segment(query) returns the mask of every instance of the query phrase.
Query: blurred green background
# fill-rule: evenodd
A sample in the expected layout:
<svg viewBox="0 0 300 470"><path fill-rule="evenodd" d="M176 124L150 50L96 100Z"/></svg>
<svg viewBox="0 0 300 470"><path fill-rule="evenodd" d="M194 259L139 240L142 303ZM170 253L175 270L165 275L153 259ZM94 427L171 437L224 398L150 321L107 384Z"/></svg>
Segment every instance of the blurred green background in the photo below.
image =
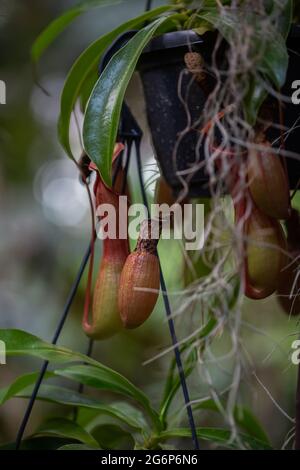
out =
<svg viewBox="0 0 300 470"><path fill-rule="evenodd" d="M142 12L144 5L143 0L129 0L86 13L72 24L49 49L38 66L39 81L48 92L49 97L35 84L30 59L30 47L37 36L48 23L75 2L58 0L0 0L0 79L5 81L7 86L7 104L0 106L0 252L1 259L0 280L0 327L24 329L47 340L51 339L90 236L90 215L86 192L79 182L76 168L67 158L57 140L56 127L59 109L59 96L68 70L76 58L90 42L125 20ZM280 448L292 424L275 406L267 390L287 414L294 416L295 389L297 368L290 362L291 346L298 328L296 319L290 319L281 312L275 300L271 298L265 301L246 301L244 307L243 344L253 362L242 379L240 402L249 406L262 421L275 446ZM167 369L172 353L146 366L142 363L171 345L161 298L154 314L146 324L135 332L130 332L97 344L93 353L97 359L121 372L146 392L154 403L159 402ZM83 279L60 340L61 344L85 352L87 347L87 339L82 332L80 324L83 307L85 281ZM0 408L0 443L13 441L27 402L15 398ZM181 287L181 264L180 251L176 243L161 242L160 251L169 289L173 291ZM19 374L38 369L39 361L9 358L6 366L0 366L0 388L10 383ZM44 403L37 403L28 427L27 434L31 433L44 418L54 414L61 415L66 410ZM212 364L210 370L215 388L222 391L230 382L230 359L221 364ZM206 396L207 387L202 384L201 366L189 380L192 399ZM197 425L204 426L223 422L207 412L201 412L197 417ZM143 122L143 102L133 86L129 91L129 102L137 101L138 115ZM214 353L225 354L230 344L226 336L215 340ZM147 135L143 149L146 164L152 157ZM133 166L130 176L134 193L139 197L135 170ZM76 127L73 121L73 145L80 151ZM183 332L186 320L183 315L178 321L178 330ZM178 447L187 447L187 443L176 443ZM182 405L180 393L176 405ZM266 389L257 381L254 371Z"/></svg>

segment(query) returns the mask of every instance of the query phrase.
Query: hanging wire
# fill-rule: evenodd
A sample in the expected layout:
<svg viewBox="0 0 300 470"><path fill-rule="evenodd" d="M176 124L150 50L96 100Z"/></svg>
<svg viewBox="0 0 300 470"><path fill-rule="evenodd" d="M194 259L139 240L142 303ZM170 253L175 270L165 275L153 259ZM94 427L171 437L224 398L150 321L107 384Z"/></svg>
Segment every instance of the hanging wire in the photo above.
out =
<svg viewBox="0 0 300 470"><path fill-rule="evenodd" d="M74 282L72 286L67 300L60 320L52 340L52 344L55 345L60 335L65 322L74 299L77 292L78 287L91 253L91 244L90 244L84 256L79 269L78 273ZM50 361L44 361L43 365L40 371L38 378L36 382L30 399L28 404L17 435L15 449L19 450L24 433L32 411L34 404L42 382L48 367Z"/></svg>
<svg viewBox="0 0 300 470"><path fill-rule="evenodd" d="M196 450L200 449L197 435L196 428L187 385L179 348L173 319L165 281L159 257L158 256L160 271L160 281L163 297L172 343L174 348L175 358L183 394L189 422L193 443ZM143 179L141 160L141 151L140 153L141 140L138 136L135 140L136 157L138 170L138 174L143 203L147 210L147 211L149 217L149 207Z"/></svg>
<svg viewBox="0 0 300 470"><path fill-rule="evenodd" d="M300 450L300 363L298 366L298 378L296 396L296 417L295 422L296 420L295 442L295 450Z"/></svg>
<svg viewBox="0 0 300 470"><path fill-rule="evenodd" d="M170 305L167 293L166 286L160 262L159 260L160 272L160 282L162 290L164 293L163 298L171 337L174 348L175 357L187 412L194 448L199 451L199 446L194 419L184 372L177 340L174 323L172 318ZM140 148L141 140L141 135L137 134L133 131L130 136L125 137L127 145L127 158L124 170L123 190L125 190L132 146L133 141L135 144L139 179L143 202L149 214L148 203L142 173ZM59 323L52 340L52 345L56 344L63 328L83 274L91 254L92 240L84 256L75 280L72 286ZM19 450L21 445L22 439L27 425L36 399L42 382L48 367L50 361L45 361L41 369L28 404L17 435L15 449ZM93 340L90 338L86 355L91 356L93 348ZM145 9L148 11L152 8L152 0L147 0ZM118 166L112 178L114 183L121 165ZM79 392L83 392L83 386L80 384ZM77 412L75 412L75 420L77 416Z"/></svg>

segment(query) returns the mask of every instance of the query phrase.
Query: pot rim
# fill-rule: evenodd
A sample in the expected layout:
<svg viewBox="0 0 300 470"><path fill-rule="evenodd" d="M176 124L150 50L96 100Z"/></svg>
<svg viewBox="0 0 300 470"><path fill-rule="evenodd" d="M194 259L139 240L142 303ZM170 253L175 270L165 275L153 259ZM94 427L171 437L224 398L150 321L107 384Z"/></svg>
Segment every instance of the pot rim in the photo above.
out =
<svg viewBox="0 0 300 470"><path fill-rule="evenodd" d="M165 50L174 49L181 47L186 47L190 45L201 44L204 42L203 37L198 34L193 30L180 30L173 32L165 33L159 36L153 38L143 52L145 54L157 51ZM300 24L292 24L288 39L293 38L300 38Z"/></svg>

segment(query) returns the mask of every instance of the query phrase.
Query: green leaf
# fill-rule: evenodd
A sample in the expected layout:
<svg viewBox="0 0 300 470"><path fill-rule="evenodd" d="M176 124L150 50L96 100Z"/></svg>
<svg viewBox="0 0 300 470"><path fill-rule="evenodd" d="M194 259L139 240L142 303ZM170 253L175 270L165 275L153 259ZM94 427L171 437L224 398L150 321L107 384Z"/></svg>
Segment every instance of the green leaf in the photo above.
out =
<svg viewBox="0 0 300 470"><path fill-rule="evenodd" d="M117 372L103 365L97 361L83 354L55 345L48 343L29 333L19 330L6 330L0 329L0 339L6 343L6 355L11 356L28 355L55 362L62 363L82 361L90 364L90 366L85 365L75 366L55 371L54 374L60 375L71 376L72 380L76 380L76 377L85 380L87 385L95 383L97 388L102 388L124 394L139 401L142 404L150 405L148 399L142 392L123 376Z"/></svg>
<svg viewBox="0 0 300 470"><path fill-rule="evenodd" d="M264 53L261 62L258 67L258 71L260 72L270 79L275 86L279 89L284 85L286 79L286 75L288 66L289 57L286 45L285 40L278 31L274 30L272 34L270 34L270 39L265 41L264 49Z"/></svg>
<svg viewBox="0 0 300 470"><path fill-rule="evenodd" d="M254 125L256 121L258 113L263 103L267 96L266 86L265 86L262 78L252 77L249 84L249 88L246 95L244 99L244 105L245 117L247 121L250 125Z"/></svg>
<svg viewBox="0 0 300 470"><path fill-rule="evenodd" d="M121 450L130 450L134 449L135 442L131 434L120 427L112 424L104 424L93 429L92 434L97 441L103 450Z"/></svg>
<svg viewBox="0 0 300 470"><path fill-rule="evenodd" d="M161 404L160 415L160 419L165 429L167 423L166 418L171 404L181 385L181 382L178 373L175 377L176 366L172 361L164 393L164 397ZM184 369L185 378L187 378L192 372L196 363L197 355L195 350L192 350L185 362L183 369Z"/></svg>
<svg viewBox="0 0 300 470"><path fill-rule="evenodd" d="M231 433L229 430L217 428L208 428L198 428L196 430L198 438L216 443L223 447L228 448L236 449L240 447L238 442L236 440L232 441L231 438ZM239 438L245 447L249 448L253 450L271 450L272 447L263 442L252 437L244 434L239 434ZM177 428L179 429L168 430L161 433L159 437L160 442L162 439L163 441L175 438L191 438L191 430L188 428Z"/></svg>
<svg viewBox="0 0 300 470"><path fill-rule="evenodd" d="M6 352L7 356L20 356L27 355L54 362L59 363L75 362L76 361L80 362L82 361L102 367L105 367L93 359L88 357L83 354L72 351L66 348L50 344L31 334L21 330L11 329L6 330L4 329L0 329L0 338L6 345Z"/></svg>
<svg viewBox="0 0 300 470"><path fill-rule="evenodd" d="M258 112L267 95L263 82L265 80L269 81L279 90L285 83L289 57L285 41L291 24L292 14L292 4L291 0L287 0L284 4L276 4L272 1L270 5L271 10L268 14L277 20L277 24L273 24L268 25L268 31L262 29L259 15L253 12L246 17L249 24L253 29L249 60L253 60L253 72L249 73L249 89L244 100L244 106L245 116L250 125L254 125L256 121ZM198 13L200 18L212 24L223 36L228 42L234 46L236 39L236 33L239 29L241 10L224 9L222 16L216 7L213 7Z"/></svg>
<svg viewBox="0 0 300 470"><path fill-rule="evenodd" d="M62 437L70 439L74 439L90 447L96 448L100 448L98 443L96 439L88 432L74 421L69 420L61 418L52 419L42 424L38 429L34 436L41 436L41 435Z"/></svg>
<svg viewBox="0 0 300 470"><path fill-rule="evenodd" d="M179 378L178 373L176 375L176 363L175 359L172 360L165 387L163 399L161 404L160 413L160 417L161 421L165 426L166 422L166 417L173 399L180 387L181 383ZM199 332L196 339L202 339L209 335L213 331L218 321L214 318L212 316ZM190 353L187 359L184 364L184 368L185 376L188 377L192 372L196 363L197 359L197 355L195 350L193 349ZM186 349L190 347L189 343L184 344L180 350L182 354Z"/></svg>
<svg viewBox="0 0 300 470"><path fill-rule="evenodd" d="M70 439L65 438L44 436L45 437L37 437L27 438L22 441L21 445L20 450L40 450L38 451L45 450L56 450L62 446L66 445L70 443ZM1 445L0 447L0 451L5 450L15 450L16 446L16 442L10 442L9 444Z"/></svg>
<svg viewBox="0 0 300 470"><path fill-rule="evenodd" d="M111 166L114 146L116 140L122 105L128 84L134 72L139 58L145 47L165 20L165 18L160 18L141 30L120 50L115 54L105 69L94 88L92 94L88 103L83 126L83 138L85 150L91 159L96 165L104 182L110 186L111 184Z"/></svg>
<svg viewBox="0 0 300 470"><path fill-rule="evenodd" d="M21 376L16 379L12 384L7 387L0 390L0 405L4 404L7 401L13 397L16 396L25 389L36 382L39 375L39 371L38 373L32 373ZM46 371L45 378L46 379L54 376L54 374Z"/></svg>
<svg viewBox="0 0 300 470"><path fill-rule="evenodd" d="M234 13L232 10L224 10L221 16L217 7L215 6L204 8L204 9L198 13L198 17L202 20L209 23L215 27L222 35L228 43L230 43L232 35L238 26L239 21L238 17L240 12L237 9Z"/></svg>
<svg viewBox="0 0 300 470"><path fill-rule="evenodd" d="M42 55L52 42L79 16L91 8L108 5L112 3L119 3L123 0L87 0L82 2L73 8L68 10L49 24L41 33L37 38L34 43L31 49L31 58L34 63L38 62L38 61Z"/></svg>
<svg viewBox="0 0 300 470"><path fill-rule="evenodd" d="M6 352L7 356L15 356L28 355L59 363L78 362L78 361L90 364L70 367L53 371L57 375L64 376L76 381L102 389L111 391L122 394L133 399L142 405L156 427L160 428L160 423L158 415L152 408L148 399L144 393L119 373L103 365L97 361L87 356L59 346L53 345L42 340L35 336L20 330L8 330L0 329L0 340L4 341L6 345Z"/></svg>
<svg viewBox="0 0 300 470"><path fill-rule="evenodd" d="M268 32L260 30L260 18L256 13L252 13L249 17L249 25L253 25L252 44L252 50L255 70L261 73L270 79L275 86L279 88L284 84L288 63L288 54L284 38L279 27L275 27L270 24ZM235 11L229 10L221 16L217 8L212 8L207 12L200 13L199 17L213 24L221 33L227 42L231 43L236 40L236 32L239 28L241 11L237 9ZM285 32L287 26L283 26L283 31ZM256 51L260 51L259 55Z"/></svg>
<svg viewBox="0 0 300 470"><path fill-rule="evenodd" d="M234 418L237 425L247 432L247 434L266 444L268 446L270 446L270 442L268 437L263 428L257 419L252 413L251 411L244 407L240 406L235 406L234 411ZM193 409L202 409L214 411L219 413L219 409L216 404L213 400L207 400L201 403L200 403L193 407Z"/></svg>
<svg viewBox="0 0 300 470"><path fill-rule="evenodd" d="M140 28L146 21L156 17L172 9L172 6L163 6L145 13L119 26L112 31L104 35L94 42L81 54L72 67L66 79L61 96L60 113L58 125L58 133L60 142L63 147L70 158L74 159L71 148L69 138L70 119L76 102L86 82L92 73L97 74L97 67L103 54L106 50L119 35L128 30Z"/></svg>
<svg viewBox="0 0 300 470"><path fill-rule="evenodd" d="M100 402L96 399L70 389L53 385L43 384L40 389L37 398L38 400L50 402L73 407L79 407L97 410L100 414L109 415L133 428L138 430L147 429L149 426L147 422L140 411L132 406L125 402L118 402L111 405ZM26 387L18 392L12 396L27 398L31 397L32 387Z"/></svg>
<svg viewBox="0 0 300 470"><path fill-rule="evenodd" d="M144 393L122 376L116 372L109 369L83 365L76 366L72 366L63 369L59 369L54 372L56 375L64 377L95 388L121 394L138 402L148 414L156 428L161 428L161 426L158 415L152 408L148 399Z"/></svg>
<svg viewBox="0 0 300 470"><path fill-rule="evenodd" d="M82 450L86 451L87 450L95 450L95 449L90 447L83 444L68 444L63 446L62 446L57 449L60 450L67 450L71 451L78 450L82 451Z"/></svg>
<svg viewBox="0 0 300 470"><path fill-rule="evenodd" d="M166 383L162 403L160 409L160 419L164 426L166 423L166 417L173 399L180 387L180 382L177 371L175 358L171 363L171 364ZM185 351L190 348L195 340L203 340L209 336L213 332L216 327L218 322L214 316L210 315L207 322L198 333L196 337L184 344L181 348L181 355ZM230 299L228 305L228 309L231 310L236 303L239 296L239 280L234 278L231 282L233 287ZM194 350L192 350L184 363L184 369L187 377L193 370L197 359Z"/></svg>

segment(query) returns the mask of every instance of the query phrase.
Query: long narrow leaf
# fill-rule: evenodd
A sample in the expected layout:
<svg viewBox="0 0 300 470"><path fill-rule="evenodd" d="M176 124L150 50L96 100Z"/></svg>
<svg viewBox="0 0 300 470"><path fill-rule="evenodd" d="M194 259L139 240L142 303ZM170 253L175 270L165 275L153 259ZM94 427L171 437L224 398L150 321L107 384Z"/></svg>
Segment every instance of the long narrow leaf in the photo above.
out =
<svg viewBox="0 0 300 470"><path fill-rule="evenodd" d="M56 450L61 447L70 443L70 438L51 436L43 436L37 437L32 437L24 439L21 443L20 450L39 450L37 451L45 450L49 451ZM0 446L0 451L5 450L10 450L15 451L16 445L15 441L10 443Z"/></svg>
<svg viewBox="0 0 300 470"><path fill-rule="evenodd" d="M39 373L35 372L18 377L15 381L8 386L0 390L0 405L4 404L8 400L16 396L22 391L26 388L35 383L38 377ZM46 379L54 376L54 374L47 371L44 378Z"/></svg>
<svg viewBox="0 0 300 470"><path fill-rule="evenodd" d="M285 39L286 39L289 33L293 19L293 4L294 4L293 0L286 0L284 5L276 4L278 3L274 2L274 7L277 8L282 8L282 11L278 19L278 24L277 28L280 33L283 37Z"/></svg>

